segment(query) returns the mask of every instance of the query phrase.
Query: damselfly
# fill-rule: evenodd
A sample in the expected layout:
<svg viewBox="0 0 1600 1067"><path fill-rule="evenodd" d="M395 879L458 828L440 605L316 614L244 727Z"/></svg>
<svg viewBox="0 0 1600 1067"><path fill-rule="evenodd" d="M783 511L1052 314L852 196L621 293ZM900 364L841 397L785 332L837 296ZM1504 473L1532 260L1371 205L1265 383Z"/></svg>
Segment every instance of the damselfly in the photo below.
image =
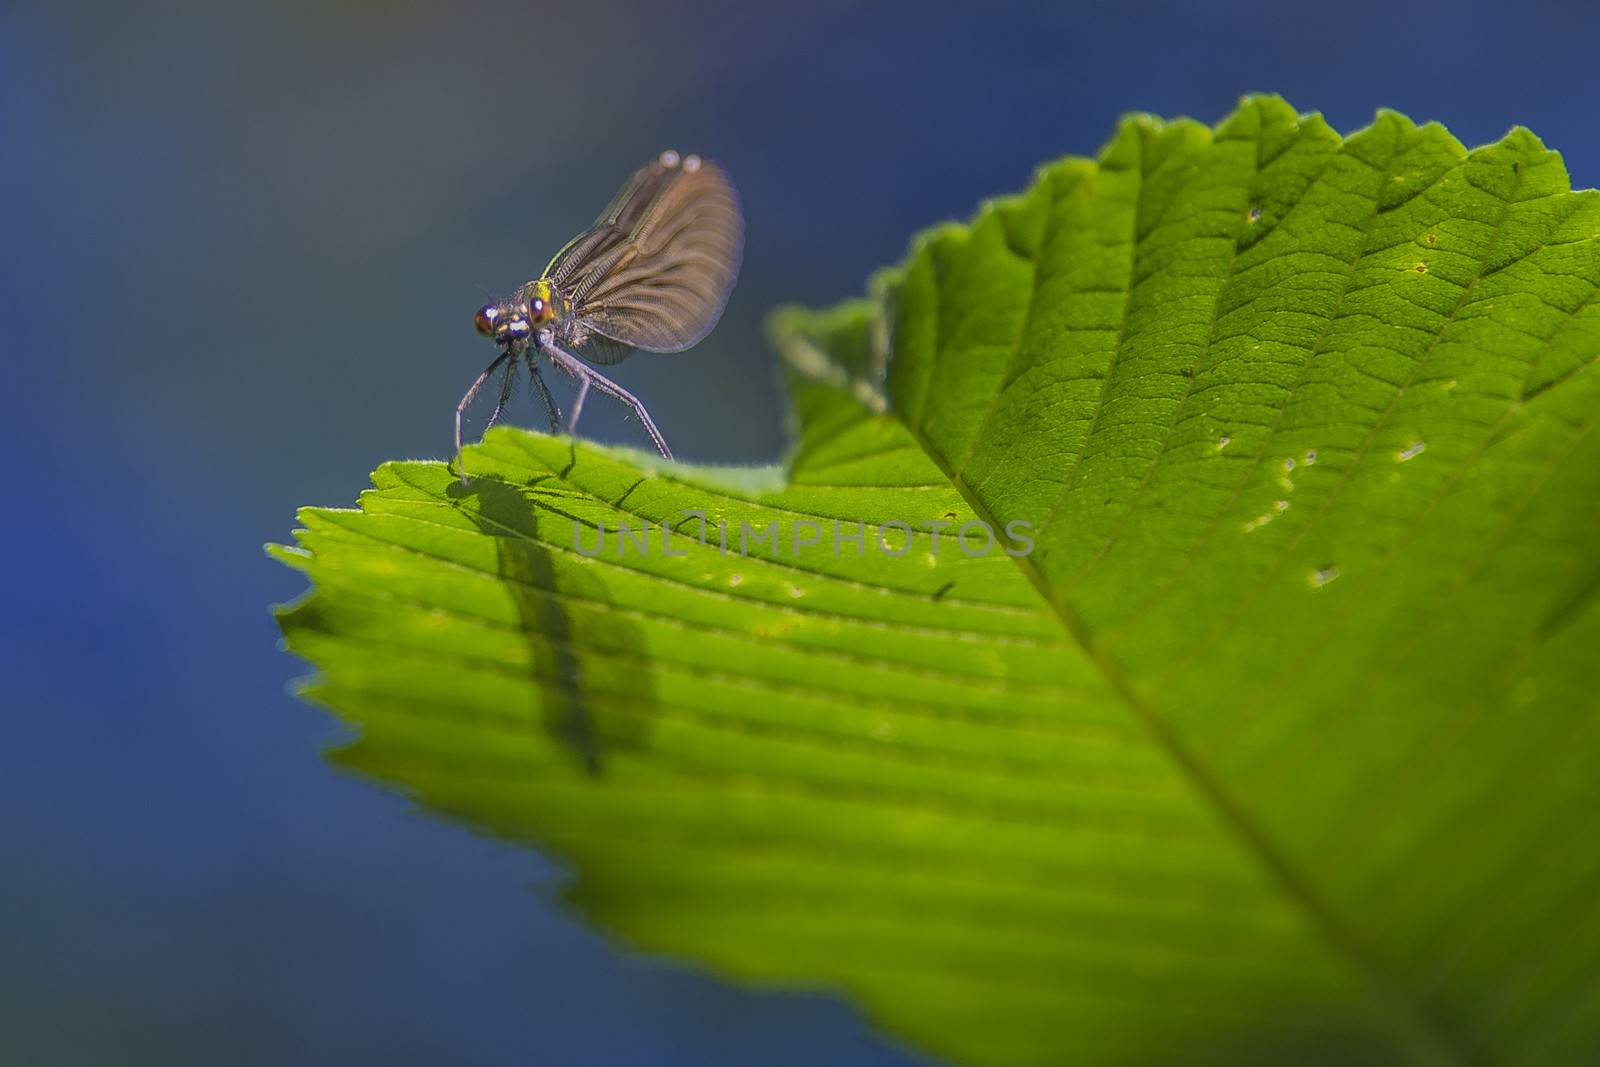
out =
<svg viewBox="0 0 1600 1067"><path fill-rule="evenodd" d="M507 300L483 306L475 315L476 330L500 346L501 352L474 382L456 408L455 453L460 457L462 414L496 370L505 365L499 398L487 425L493 426L510 398L517 363L524 361L549 416L552 432L574 431L590 388L619 400L631 409L661 454L671 459L666 442L638 398L588 364L613 365L636 348L656 352L678 352L700 341L716 325L735 280L742 255L743 222L737 194L725 172L711 160L668 150L640 169L590 228L559 251L540 277L523 285ZM539 374L538 354L577 380L577 391L564 422Z"/></svg>

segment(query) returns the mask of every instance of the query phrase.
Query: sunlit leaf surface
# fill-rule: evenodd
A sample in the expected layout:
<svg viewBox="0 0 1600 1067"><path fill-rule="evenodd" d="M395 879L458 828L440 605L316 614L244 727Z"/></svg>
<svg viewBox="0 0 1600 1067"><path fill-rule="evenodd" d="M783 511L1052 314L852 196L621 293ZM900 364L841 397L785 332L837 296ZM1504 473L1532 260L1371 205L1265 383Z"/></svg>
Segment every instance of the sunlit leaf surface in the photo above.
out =
<svg viewBox="0 0 1600 1067"><path fill-rule="evenodd" d="M1600 1061L1600 410L1600 204L1526 131L1468 153L1446 131L1390 114L1348 139L1275 99L1252 99L1218 127L1128 119L1097 161L1066 159L965 226L932 231L863 301L823 315L786 311L773 326L796 408L797 448L783 475L695 470L541 435L498 429L467 455L465 488L439 463L385 464L355 511L306 508L295 546L274 552L309 575L315 591L281 617L290 648L319 667L308 693L358 729L338 760L473 826L542 847L572 864L576 906L630 944L695 960L733 978L842 990L900 1039L956 1061L990 1064L1576 1064Z"/></svg>

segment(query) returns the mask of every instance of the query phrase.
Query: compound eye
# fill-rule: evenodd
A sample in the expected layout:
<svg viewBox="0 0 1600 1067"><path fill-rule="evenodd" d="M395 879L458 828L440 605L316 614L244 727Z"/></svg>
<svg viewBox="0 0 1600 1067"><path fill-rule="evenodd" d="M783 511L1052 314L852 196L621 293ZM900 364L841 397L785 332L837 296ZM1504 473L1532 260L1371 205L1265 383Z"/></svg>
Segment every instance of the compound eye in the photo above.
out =
<svg viewBox="0 0 1600 1067"><path fill-rule="evenodd" d="M549 316L546 302L543 298L536 296L530 299L528 314L531 321L537 323L545 321Z"/></svg>
<svg viewBox="0 0 1600 1067"><path fill-rule="evenodd" d="M497 309L491 305L486 305L478 310L474 317L474 325L478 333L486 337L494 337L495 323L498 316Z"/></svg>

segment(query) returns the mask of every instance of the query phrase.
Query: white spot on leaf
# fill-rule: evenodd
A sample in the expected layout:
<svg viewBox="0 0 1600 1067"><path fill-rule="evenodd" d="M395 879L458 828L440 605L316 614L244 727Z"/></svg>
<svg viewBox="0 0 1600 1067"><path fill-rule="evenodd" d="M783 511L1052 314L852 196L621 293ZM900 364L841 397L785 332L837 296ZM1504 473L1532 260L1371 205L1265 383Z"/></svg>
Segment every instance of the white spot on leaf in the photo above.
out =
<svg viewBox="0 0 1600 1067"><path fill-rule="evenodd" d="M1288 501L1277 501L1274 506L1275 510L1266 512L1245 523L1242 528L1242 532L1248 534L1269 523L1280 513L1288 508Z"/></svg>

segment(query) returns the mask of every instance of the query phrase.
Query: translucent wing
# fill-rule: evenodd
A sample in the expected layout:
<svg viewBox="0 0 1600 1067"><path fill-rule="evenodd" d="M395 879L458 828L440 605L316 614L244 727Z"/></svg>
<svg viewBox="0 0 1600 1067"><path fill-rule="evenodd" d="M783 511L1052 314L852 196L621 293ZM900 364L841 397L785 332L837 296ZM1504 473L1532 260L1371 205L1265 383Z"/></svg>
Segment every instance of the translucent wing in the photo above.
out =
<svg viewBox="0 0 1600 1067"><path fill-rule="evenodd" d="M626 346L659 352L677 352L699 342L717 322L735 280L742 255L743 221L736 191L724 171L712 161L668 151L638 171L590 230L572 241L553 259L545 274L570 303L573 315L590 331Z"/></svg>
<svg viewBox="0 0 1600 1067"><path fill-rule="evenodd" d="M573 349L574 353L589 363L600 365L610 365L620 362L632 353L633 348L626 344L596 333L590 335L586 341Z"/></svg>

